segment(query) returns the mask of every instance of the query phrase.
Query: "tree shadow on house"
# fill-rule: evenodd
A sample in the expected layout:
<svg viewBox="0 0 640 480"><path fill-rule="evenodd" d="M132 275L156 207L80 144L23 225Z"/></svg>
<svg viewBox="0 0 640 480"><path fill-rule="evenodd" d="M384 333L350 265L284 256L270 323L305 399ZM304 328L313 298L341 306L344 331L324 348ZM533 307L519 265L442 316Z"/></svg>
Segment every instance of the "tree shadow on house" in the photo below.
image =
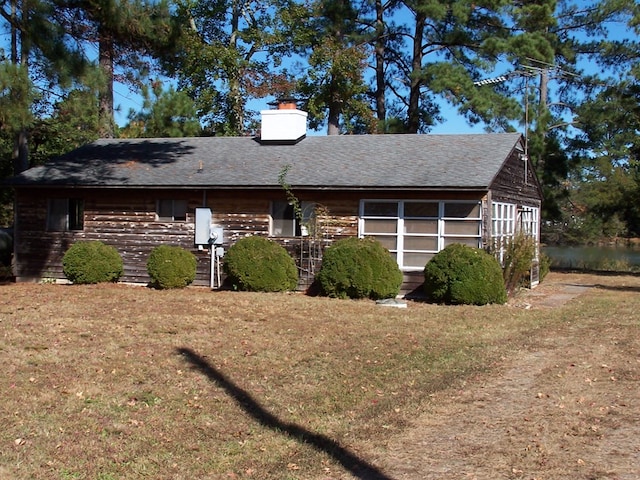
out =
<svg viewBox="0 0 640 480"><path fill-rule="evenodd" d="M262 425L274 431L283 433L303 444L309 445L333 458L355 477L364 480L392 480L392 478L383 473L380 469L360 458L334 440L323 435L311 432L295 424L285 422L268 411L245 390L235 384L206 360L189 348L178 348L177 352L185 358L193 367L201 372L212 382L225 389L231 398L249 415Z"/></svg>

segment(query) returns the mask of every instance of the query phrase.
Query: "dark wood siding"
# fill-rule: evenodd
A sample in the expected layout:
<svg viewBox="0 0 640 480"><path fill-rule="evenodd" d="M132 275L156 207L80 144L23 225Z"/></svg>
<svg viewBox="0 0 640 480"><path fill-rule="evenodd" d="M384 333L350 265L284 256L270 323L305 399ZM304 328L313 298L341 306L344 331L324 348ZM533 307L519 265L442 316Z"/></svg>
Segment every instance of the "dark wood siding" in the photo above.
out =
<svg viewBox="0 0 640 480"><path fill-rule="evenodd" d="M145 190L123 189L25 189L17 191L16 260L16 276L19 281L50 279L64 279L61 263L63 255L73 243L83 240L99 240L116 248L126 264L122 282L147 283L146 261L152 248L161 244L177 245L192 251L198 259L196 285L210 285L210 250L199 251L194 244L194 214L197 207L205 206L211 208L213 215L212 221L224 228L224 248L228 248L240 238L250 235L269 236L271 201L287 199L282 190L175 190L149 189ZM322 207L324 213L318 217L319 233L315 238L273 238L287 248L298 264L301 272L308 278L301 280L300 288L308 287L319 267L322 249L338 239L357 235L360 199L482 200L486 207L486 192L420 191L385 192L373 191L339 192L324 190L294 191L299 200L314 202ZM46 232L47 202L49 198L84 198L84 230L75 232ZM162 199L187 200L188 210L186 221L158 221L156 215L156 201ZM421 290L422 272L406 272L402 293ZM484 209L483 220L490 222L489 213Z"/></svg>
<svg viewBox="0 0 640 480"><path fill-rule="evenodd" d="M540 187L530 161L525 161L518 152L514 152L505 162L504 166L496 176L491 186L491 196L493 201L510 203L535 207L540 207L542 199Z"/></svg>

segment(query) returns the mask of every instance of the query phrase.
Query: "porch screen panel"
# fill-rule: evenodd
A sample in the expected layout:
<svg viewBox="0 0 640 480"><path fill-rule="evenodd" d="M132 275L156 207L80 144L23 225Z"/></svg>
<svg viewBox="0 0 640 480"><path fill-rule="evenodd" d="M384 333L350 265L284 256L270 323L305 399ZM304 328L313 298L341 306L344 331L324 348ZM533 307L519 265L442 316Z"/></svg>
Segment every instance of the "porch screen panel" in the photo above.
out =
<svg viewBox="0 0 640 480"><path fill-rule="evenodd" d="M451 243L461 243L478 247L481 240L481 203L464 201L457 202L402 200L395 201L377 200L362 200L361 205L361 219L359 233L361 237L371 236L379 240L395 257L400 267L406 270L416 270L423 269L427 262L440 250Z"/></svg>
<svg viewBox="0 0 640 480"><path fill-rule="evenodd" d="M424 268L424 267L428 262L436 253L418 252L403 252L403 259L406 267L417 266L420 268Z"/></svg>
<svg viewBox="0 0 640 480"><path fill-rule="evenodd" d="M402 226L402 267L410 269L421 269L438 250L439 244L439 216L440 206L439 202L429 202L403 201L402 206L402 216L401 220Z"/></svg>
<svg viewBox="0 0 640 480"><path fill-rule="evenodd" d="M443 248L453 243L459 243L475 247L481 247L481 206L480 202L445 202L443 205L443 216L442 220L444 224L443 244Z"/></svg>
<svg viewBox="0 0 640 480"><path fill-rule="evenodd" d="M376 239L396 257L398 249L398 231L399 207L398 202L381 202L365 202L362 209L363 213L361 236L372 237Z"/></svg>

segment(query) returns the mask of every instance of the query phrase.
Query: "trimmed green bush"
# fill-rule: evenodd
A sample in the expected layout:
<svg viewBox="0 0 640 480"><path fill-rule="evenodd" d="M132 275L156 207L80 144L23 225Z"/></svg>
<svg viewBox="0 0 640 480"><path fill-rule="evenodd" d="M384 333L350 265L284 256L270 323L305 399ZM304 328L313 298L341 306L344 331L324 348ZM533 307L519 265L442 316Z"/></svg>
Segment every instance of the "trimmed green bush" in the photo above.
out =
<svg viewBox="0 0 640 480"><path fill-rule="evenodd" d="M353 237L339 240L325 250L322 260L322 266L316 277L322 293L331 297L356 299L361 298L382 299L395 297L399 292L403 277L397 263L379 241L370 238L360 239Z"/></svg>
<svg viewBox="0 0 640 480"><path fill-rule="evenodd" d="M505 303L507 298L502 269L498 261L490 254L480 249L471 247L461 244L451 244L435 255L426 265L424 271L424 288L427 299L435 303L481 305L492 303Z"/></svg>
<svg viewBox="0 0 640 480"><path fill-rule="evenodd" d="M147 262L147 271L151 279L151 286L161 289L183 288L190 284L195 280L197 264L196 256L190 252L179 246L160 245L154 248L149 255Z"/></svg>
<svg viewBox="0 0 640 480"><path fill-rule="evenodd" d="M72 245L64 255L62 260L63 272L67 279L76 284L93 284L107 282L115 282L121 277L124 272L123 267L123 261L115 247L107 245L99 241L81 241Z"/></svg>
<svg viewBox="0 0 640 480"><path fill-rule="evenodd" d="M248 291L274 292L295 290L298 282L298 271L294 260L285 249L279 244L266 238L258 236L249 236L239 240L229 248L224 258L223 269L227 276L227 280L234 289Z"/></svg>

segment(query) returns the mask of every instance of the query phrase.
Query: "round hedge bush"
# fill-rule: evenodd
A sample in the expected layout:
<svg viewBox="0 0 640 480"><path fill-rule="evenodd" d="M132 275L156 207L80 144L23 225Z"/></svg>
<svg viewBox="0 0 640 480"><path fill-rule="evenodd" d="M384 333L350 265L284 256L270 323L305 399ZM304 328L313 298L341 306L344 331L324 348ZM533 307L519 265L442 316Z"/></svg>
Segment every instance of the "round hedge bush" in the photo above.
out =
<svg viewBox="0 0 640 480"><path fill-rule="evenodd" d="M197 262L195 255L181 247L165 245L159 245L152 250L147 260L147 271L151 279L151 286L161 289L183 288L195 281Z"/></svg>
<svg viewBox="0 0 640 480"><path fill-rule="evenodd" d="M123 262L117 250L112 246L107 245L99 241L81 241L72 245L64 255L62 260L63 272L67 279L76 284L93 284L107 282L115 282L123 275Z"/></svg>
<svg viewBox="0 0 640 480"><path fill-rule="evenodd" d="M298 271L294 260L284 247L277 243L266 238L258 236L249 236L239 240L229 248L224 258L223 269L227 276L227 280L234 289L245 291L273 292L295 290L298 282Z"/></svg>
<svg viewBox="0 0 640 480"><path fill-rule="evenodd" d="M353 237L339 240L326 249L323 255L321 268L316 277L322 293L327 296L341 298L366 298L377 299L394 298L399 292L403 277L397 263L379 241L369 238L360 239Z"/></svg>
<svg viewBox="0 0 640 480"><path fill-rule="evenodd" d="M424 289L428 300L437 303L479 305L483 305L491 303L505 303L507 298L502 269L496 258L483 250L460 244L451 244L435 255L426 265L424 271Z"/></svg>

